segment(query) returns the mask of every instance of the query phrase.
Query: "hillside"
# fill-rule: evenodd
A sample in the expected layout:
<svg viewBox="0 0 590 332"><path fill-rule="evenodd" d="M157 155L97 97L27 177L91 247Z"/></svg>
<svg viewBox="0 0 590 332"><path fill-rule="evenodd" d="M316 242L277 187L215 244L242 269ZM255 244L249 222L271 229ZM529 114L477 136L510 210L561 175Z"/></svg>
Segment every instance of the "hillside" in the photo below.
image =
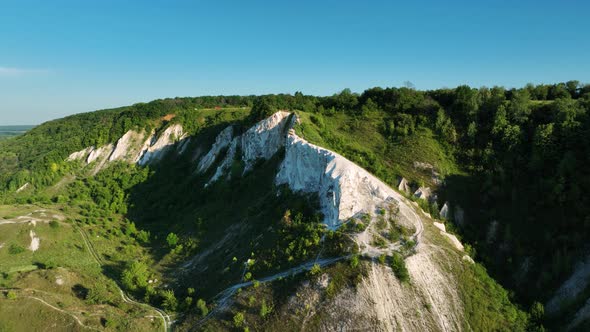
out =
<svg viewBox="0 0 590 332"><path fill-rule="evenodd" d="M542 324L555 329L575 315L583 322L584 293L566 299L545 317L542 308L584 255L587 170L580 167L588 160L588 86L571 89L569 84L529 87L518 90L457 88L453 90L369 89L359 96L346 91L331 97L289 96L177 98L78 115L49 122L11 140L0 142L0 181L1 193L0 284L6 298L0 300L0 329L21 330L8 316L39 311L39 316L56 314L47 324L71 328L181 330L445 330L533 330ZM558 204L542 190L547 186L557 195ZM532 181L535 174L543 175L547 182ZM500 285L487 274L485 265Z"/></svg>

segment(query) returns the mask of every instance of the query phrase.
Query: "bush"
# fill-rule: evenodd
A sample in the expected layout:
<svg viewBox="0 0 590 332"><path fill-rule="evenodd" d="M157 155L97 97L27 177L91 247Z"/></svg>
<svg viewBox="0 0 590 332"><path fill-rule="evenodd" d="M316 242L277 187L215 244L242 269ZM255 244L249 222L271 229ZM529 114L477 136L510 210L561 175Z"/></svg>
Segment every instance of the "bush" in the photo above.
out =
<svg viewBox="0 0 590 332"><path fill-rule="evenodd" d="M15 291L10 290L10 291L7 292L6 297L7 299L11 300L15 300L17 297L17 295Z"/></svg>
<svg viewBox="0 0 590 332"><path fill-rule="evenodd" d="M59 223L55 220L51 220L49 223L49 225L52 229L56 229L59 228Z"/></svg>
<svg viewBox="0 0 590 332"><path fill-rule="evenodd" d="M359 259L358 255L355 255L351 257L350 264L351 268L356 269L359 265L360 262Z"/></svg>
<svg viewBox="0 0 590 332"><path fill-rule="evenodd" d="M165 310L170 311L175 311L178 305L178 302L172 290L164 290L160 293L163 298L162 305Z"/></svg>
<svg viewBox="0 0 590 332"><path fill-rule="evenodd" d="M137 240L144 244L145 244L149 243L150 233L149 231L141 230L136 235Z"/></svg>
<svg viewBox="0 0 590 332"><path fill-rule="evenodd" d="M15 244L11 244L8 251L10 253L8 254L14 255L19 254L25 251L25 248L19 245Z"/></svg>
<svg viewBox="0 0 590 332"><path fill-rule="evenodd" d="M320 272L321 274L321 266L318 264L314 264L311 269L310 272L311 275L314 276L319 274Z"/></svg>
<svg viewBox="0 0 590 332"><path fill-rule="evenodd" d="M179 239L177 235L174 233L169 233L167 237L166 236L166 241L169 247L171 248L175 248L178 243Z"/></svg>
<svg viewBox="0 0 590 332"><path fill-rule="evenodd" d="M200 313L202 317L204 317L208 315L209 311L205 301L203 299L199 299L197 302L196 306Z"/></svg>
<svg viewBox="0 0 590 332"><path fill-rule="evenodd" d="M263 299L262 302L260 311L260 315L263 319L264 318L269 315L272 311L273 310L273 306L268 306L265 299Z"/></svg>
<svg viewBox="0 0 590 332"><path fill-rule="evenodd" d="M89 289L85 299L90 304L104 304L109 302L110 298L110 294L105 283L101 282L97 282Z"/></svg>
<svg viewBox="0 0 590 332"><path fill-rule="evenodd" d="M244 319L244 314L240 312L239 312L235 314L233 318L234 326L237 328L241 327L244 325L245 317Z"/></svg>
<svg viewBox="0 0 590 332"><path fill-rule="evenodd" d="M409 273L406 267L405 262L402 256L397 253L393 253L392 257L391 258L391 267L396 277L402 282L408 282L409 280Z"/></svg>
<svg viewBox="0 0 590 332"><path fill-rule="evenodd" d="M128 289L133 291L139 288L144 289L148 284L148 279L149 275L148 268L146 264L142 262L137 261L132 263L122 272L122 283L124 287Z"/></svg>

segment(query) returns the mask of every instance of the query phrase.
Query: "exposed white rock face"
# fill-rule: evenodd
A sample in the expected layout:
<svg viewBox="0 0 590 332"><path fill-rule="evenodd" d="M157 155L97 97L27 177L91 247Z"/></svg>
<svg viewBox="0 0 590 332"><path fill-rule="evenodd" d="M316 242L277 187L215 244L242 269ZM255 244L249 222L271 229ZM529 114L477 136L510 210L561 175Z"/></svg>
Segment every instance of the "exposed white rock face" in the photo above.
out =
<svg viewBox="0 0 590 332"><path fill-rule="evenodd" d="M181 142L178 147L178 153L180 154L184 154L184 153L188 147L191 141L191 138L189 137L185 137Z"/></svg>
<svg viewBox="0 0 590 332"><path fill-rule="evenodd" d="M109 157L113 150L113 146L112 144L108 144L108 145L103 146L96 149L92 149L88 155L86 162L89 164L93 162L98 160L99 161L105 160Z"/></svg>
<svg viewBox="0 0 590 332"><path fill-rule="evenodd" d="M208 153L204 156L200 160L197 168L198 172L203 172L207 170L213 164L217 157L223 149L227 148L232 142L233 132L233 127L229 126L222 131L216 138L216 139Z"/></svg>
<svg viewBox="0 0 590 332"><path fill-rule="evenodd" d="M449 211L449 207L448 202L445 202L443 205L443 206L440 211L440 217L444 219L448 219Z"/></svg>
<svg viewBox="0 0 590 332"><path fill-rule="evenodd" d="M67 162L68 161L85 160L90 152L95 149L93 148L95 147L89 147L82 150L73 153L67 158Z"/></svg>
<svg viewBox="0 0 590 332"><path fill-rule="evenodd" d="M463 225L464 221L464 213L463 209L459 206L455 206L457 207L454 207L454 220L457 224L462 225Z"/></svg>
<svg viewBox="0 0 590 332"><path fill-rule="evenodd" d="M279 149L285 145L286 134L290 113L285 111L280 111L259 122L243 134L241 143L242 153L242 159L245 163L245 168L244 172L250 171L257 159L270 159Z"/></svg>
<svg viewBox="0 0 590 332"><path fill-rule="evenodd" d="M573 299L590 284L590 255L584 260L579 262L576 266L572 274L559 288L551 299L546 303L545 307L546 313L553 314L559 311L561 304Z"/></svg>
<svg viewBox="0 0 590 332"><path fill-rule="evenodd" d="M145 132L140 133L130 130L121 137L117 142L115 148L113 152L109 158L109 161L122 160L134 163L138 161L141 151L140 142L143 142L145 138Z"/></svg>
<svg viewBox="0 0 590 332"><path fill-rule="evenodd" d="M420 187L414 194L415 197L426 200L428 201L432 194L432 192L430 188L428 187Z"/></svg>
<svg viewBox="0 0 590 332"><path fill-rule="evenodd" d="M446 232L446 228L445 224L437 222L433 222L434 226L436 227L443 232Z"/></svg>
<svg viewBox="0 0 590 332"><path fill-rule="evenodd" d="M496 240L497 231L498 229L499 223L497 220L493 220L490 224L488 228L488 231L486 235L486 242L489 244Z"/></svg>
<svg viewBox="0 0 590 332"><path fill-rule="evenodd" d="M22 186L16 190L16 193L19 193L27 189L30 185L30 183L28 182L26 183Z"/></svg>
<svg viewBox="0 0 590 332"><path fill-rule="evenodd" d="M227 173L230 169L235 158L236 158L237 150L239 146L241 141L241 137L235 137L231 142L228 150L225 157L221 163L217 168L215 173L206 185L207 186L216 181L222 176Z"/></svg>
<svg viewBox="0 0 590 332"><path fill-rule="evenodd" d="M33 230L30 230L30 234L29 234L31 239L31 243L28 249L34 252L38 250L40 245L40 239Z"/></svg>
<svg viewBox="0 0 590 332"><path fill-rule="evenodd" d="M411 189L408 182L405 178L402 177L398 185L398 190L402 192L409 193L411 192Z"/></svg>
<svg viewBox="0 0 590 332"><path fill-rule="evenodd" d="M184 138L183 134L183 130L182 125L176 124L169 127L163 132L159 136L155 142L153 135L144 145L144 149L139 159L138 164L143 166L153 161L160 160L171 145ZM146 150L145 147L148 143L149 140L149 146Z"/></svg>
<svg viewBox="0 0 590 332"><path fill-rule="evenodd" d="M318 192L321 210L324 215L326 224L332 229L336 228L343 222L356 215L363 213L375 213L377 207L388 201L394 200L398 201L402 200L402 196L362 168L336 153L322 148L309 143L295 134L294 130L290 130L287 138L285 158L281 165L276 178L276 184L287 184L293 191L311 193ZM400 212L405 215L408 208L405 204L400 207Z"/></svg>

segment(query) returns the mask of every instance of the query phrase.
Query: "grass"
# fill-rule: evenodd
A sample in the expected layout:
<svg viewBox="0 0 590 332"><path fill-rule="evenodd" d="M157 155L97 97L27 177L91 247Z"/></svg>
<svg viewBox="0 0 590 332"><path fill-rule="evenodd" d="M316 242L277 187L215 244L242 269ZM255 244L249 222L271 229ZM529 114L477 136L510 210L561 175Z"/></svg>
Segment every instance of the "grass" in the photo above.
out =
<svg viewBox="0 0 590 332"><path fill-rule="evenodd" d="M433 185L432 171L414 168L414 162L421 162L431 164L442 177L460 172L451 154L445 147L438 142L436 136L428 128L419 128L408 136L386 137L383 132L382 127L388 117L382 114L377 114L366 117L361 120L348 114L340 113L325 116L303 112L297 112L301 120L301 124L296 129L297 133L312 143L335 151L371 172L393 187L397 187L399 177L404 177L416 184L423 185Z"/></svg>
<svg viewBox="0 0 590 332"><path fill-rule="evenodd" d="M0 243L12 244L27 248L30 242L29 231L33 229L40 239L40 247L35 253L27 249L17 254L10 254L7 246L0 249L0 287L15 288L16 300L10 300L0 295L0 330L43 330L50 326L70 326L72 330L82 329L70 314L76 315L85 325L112 330L123 328L127 330L144 331L161 330L160 323L144 317L150 314L143 308L123 303L113 281L104 275L103 270L99 267L86 249L80 234L70 223L59 222L58 226L43 222L37 222L36 227L29 223L11 224L0 225ZM109 285L111 302L107 305L91 305L85 301L83 292L96 283ZM39 206L0 206L0 215L15 217L32 213L35 217L39 217ZM52 207L45 207L47 220L51 220L51 215L62 212ZM36 297L65 312L61 312L30 297ZM23 315L30 317L26 320L14 319ZM78 215L68 215L73 219Z"/></svg>

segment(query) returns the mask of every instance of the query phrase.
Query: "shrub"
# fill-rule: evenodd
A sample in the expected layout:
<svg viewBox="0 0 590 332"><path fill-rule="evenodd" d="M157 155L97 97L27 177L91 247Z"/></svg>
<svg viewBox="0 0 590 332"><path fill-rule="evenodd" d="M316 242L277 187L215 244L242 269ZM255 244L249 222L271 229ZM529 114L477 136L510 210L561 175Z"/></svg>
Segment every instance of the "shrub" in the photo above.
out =
<svg viewBox="0 0 590 332"><path fill-rule="evenodd" d="M139 288L144 289L148 284L148 280L149 274L147 265L145 263L138 261L132 263L122 272L122 283L124 287L130 290L135 290Z"/></svg>
<svg viewBox="0 0 590 332"><path fill-rule="evenodd" d="M169 233L167 237L166 236L166 241L169 247L172 248L176 247L176 244L177 246L179 240L178 236L174 233Z"/></svg>
<svg viewBox="0 0 590 332"><path fill-rule="evenodd" d="M359 265L360 262L359 259L358 255L355 255L351 257L350 264L351 268L356 269Z"/></svg>
<svg viewBox="0 0 590 332"><path fill-rule="evenodd" d="M93 304L104 304L109 302L110 298L110 294L104 282L97 282L89 289L85 299L88 303Z"/></svg>
<svg viewBox="0 0 590 332"><path fill-rule="evenodd" d="M56 229L59 228L59 223L55 220L51 220L49 223L49 225L52 229Z"/></svg>
<svg viewBox="0 0 590 332"><path fill-rule="evenodd" d="M273 306L272 305L268 306L265 299L263 299L262 302L260 311L260 315L263 319L264 318L269 315L272 311L273 310Z"/></svg>
<svg viewBox="0 0 590 332"><path fill-rule="evenodd" d="M199 299L197 302L196 306L200 313L202 317L204 317L208 315L209 311L205 301L203 299Z"/></svg>
<svg viewBox="0 0 590 332"><path fill-rule="evenodd" d="M396 277L402 282L408 282L410 277L403 258L400 254L394 252L391 258L391 267Z"/></svg>
<svg viewBox="0 0 590 332"><path fill-rule="evenodd" d="M321 274L321 266L318 264L314 264L311 269L310 272L310 274L314 276L319 274L320 272Z"/></svg>
<svg viewBox="0 0 590 332"><path fill-rule="evenodd" d="M15 244L11 244L8 251L10 253L8 254L14 255L19 254L25 251L25 248L19 245Z"/></svg>
<svg viewBox="0 0 590 332"><path fill-rule="evenodd" d="M243 313L239 312L235 314L233 318L234 326L237 328L242 327L244 324L244 319L245 321L244 315Z"/></svg>
<svg viewBox="0 0 590 332"><path fill-rule="evenodd" d="M160 293L163 298L162 305L165 310L170 311L175 311L178 305L178 302L172 290L164 290Z"/></svg>
<svg viewBox="0 0 590 332"><path fill-rule="evenodd" d="M6 297L7 299L11 300L15 300L17 297L17 295L15 291L10 290L10 291L7 292Z"/></svg>

